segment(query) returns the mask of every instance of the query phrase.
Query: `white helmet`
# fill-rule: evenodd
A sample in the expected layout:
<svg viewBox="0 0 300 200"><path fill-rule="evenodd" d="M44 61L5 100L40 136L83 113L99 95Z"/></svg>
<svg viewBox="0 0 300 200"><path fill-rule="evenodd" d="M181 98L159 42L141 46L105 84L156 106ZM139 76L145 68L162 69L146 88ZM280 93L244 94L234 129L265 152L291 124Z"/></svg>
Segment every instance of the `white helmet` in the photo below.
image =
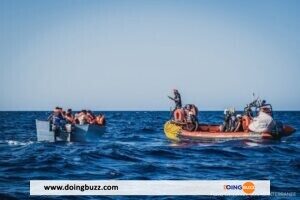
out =
<svg viewBox="0 0 300 200"><path fill-rule="evenodd" d="M225 109L224 111L224 115L226 115L228 111L228 109Z"/></svg>

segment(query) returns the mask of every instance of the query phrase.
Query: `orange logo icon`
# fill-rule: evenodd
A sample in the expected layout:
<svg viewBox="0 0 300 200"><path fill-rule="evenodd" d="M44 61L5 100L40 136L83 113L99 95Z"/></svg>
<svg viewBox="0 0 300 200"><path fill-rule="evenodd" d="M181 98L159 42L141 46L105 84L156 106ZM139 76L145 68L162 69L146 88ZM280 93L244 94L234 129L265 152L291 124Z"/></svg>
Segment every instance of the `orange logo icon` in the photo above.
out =
<svg viewBox="0 0 300 200"><path fill-rule="evenodd" d="M245 182L243 185L243 191L247 194L252 194L255 190L255 185L251 182Z"/></svg>

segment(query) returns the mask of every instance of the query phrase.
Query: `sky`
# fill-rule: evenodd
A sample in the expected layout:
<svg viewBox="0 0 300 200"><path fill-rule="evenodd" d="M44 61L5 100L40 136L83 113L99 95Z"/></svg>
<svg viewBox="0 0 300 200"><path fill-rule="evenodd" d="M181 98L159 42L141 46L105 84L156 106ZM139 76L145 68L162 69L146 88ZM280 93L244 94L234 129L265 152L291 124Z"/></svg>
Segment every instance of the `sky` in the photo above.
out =
<svg viewBox="0 0 300 200"><path fill-rule="evenodd" d="M191 103L196 104L200 110L221 110L230 106L240 110L251 100L253 93L272 104L275 110L300 110L300 1L294 0L218 0L147 0L119 0L110 1L92 0L0 0L0 110L49 110L58 105L64 108L102 110L169 110L173 103L167 98L175 87L181 92L183 104Z"/></svg>

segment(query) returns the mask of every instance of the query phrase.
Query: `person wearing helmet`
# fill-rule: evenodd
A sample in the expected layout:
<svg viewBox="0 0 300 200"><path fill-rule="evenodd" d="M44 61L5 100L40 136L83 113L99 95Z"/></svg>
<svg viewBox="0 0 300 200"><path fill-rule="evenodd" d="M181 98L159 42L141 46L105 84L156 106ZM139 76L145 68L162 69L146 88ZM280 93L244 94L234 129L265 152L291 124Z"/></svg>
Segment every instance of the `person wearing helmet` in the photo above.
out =
<svg viewBox="0 0 300 200"><path fill-rule="evenodd" d="M234 132L243 132L242 121L242 115L241 114L237 114L236 117L235 125Z"/></svg>
<svg viewBox="0 0 300 200"><path fill-rule="evenodd" d="M224 121L222 126L221 124L220 131L223 132L230 132L234 131L235 127L236 116L235 115L235 109L233 108L228 108L224 110Z"/></svg>
<svg viewBox="0 0 300 200"><path fill-rule="evenodd" d="M167 97L175 102L175 109L182 108L181 96L177 89L175 89L173 90L174 96L175 97L171 97L169 96Z"/></svg>
<svg viewBox="0 0 300 200"><path fill-rule="evenodd" d="M223 123L220 127L220 131L222 132L226 132L229 128L229 123L230 117L228 109L225 109L224 112L224 119Z"/></svg>

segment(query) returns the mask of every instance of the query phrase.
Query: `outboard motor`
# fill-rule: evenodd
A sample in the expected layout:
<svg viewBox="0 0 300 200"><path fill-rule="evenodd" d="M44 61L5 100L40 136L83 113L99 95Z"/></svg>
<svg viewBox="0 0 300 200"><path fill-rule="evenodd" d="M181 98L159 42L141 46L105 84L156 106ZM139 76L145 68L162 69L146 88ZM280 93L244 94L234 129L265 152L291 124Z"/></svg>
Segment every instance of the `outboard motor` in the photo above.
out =
<svg viewBox="0 0 300 200"><path fill-rule="evenodd" d="M276 139L281 138L283 136L284 132L284 128L282 122L277 121L271 132L271 135Z"/></svg>

